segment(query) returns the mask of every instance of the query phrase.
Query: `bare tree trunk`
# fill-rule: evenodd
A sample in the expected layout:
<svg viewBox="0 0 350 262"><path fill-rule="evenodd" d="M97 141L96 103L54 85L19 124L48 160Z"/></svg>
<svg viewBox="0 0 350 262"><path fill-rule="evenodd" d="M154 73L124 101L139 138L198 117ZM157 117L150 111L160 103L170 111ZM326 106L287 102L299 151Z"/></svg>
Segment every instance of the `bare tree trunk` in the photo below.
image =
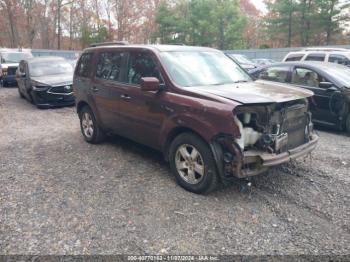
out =
<svg viewBox="0 0 350 262"><path fill-rule="evenodd" d="M59 0L57 2L57 49L60 50L61 48L61 12L62 2L63 1Z"/></svg>
<svg viewBox="0 0 350 262"><path fill-rule="evenodd" d="M332 24L332 19L334 11L335 5L336 0L332 0L331 3L329 14L327 21L326 38L326 43L327 45L331 44L332 32L333 31Z"/></svg>
<svg viewBox="0 0 350 262"><path fill-rule="evenodd" d="M14 48L18 47L19 42L19 38L18 34L17 27L14 17L13 2L10 0L5 0L2 2L0 2L2 4L3 10L4 8L7 12L10 29L10 44L12 48Z"/></svg>
<svg viewBox="0 0 350 262"><path fill-rule="evenodd" d="M292 13L291 9L289 13L288 24L288 34L287 47L291 47L292 31Z"/></svg>
<svg viewBox="0 0 350 262"><path fill-rule="evenodd" d="M26 28L27 38L27 42L30 48L32 48L34 39L35 37L35 29L34 29L32 20L33 20L32 12L33 8L33 0L25 0L25 5L24 7L26 19Z"/></svg>

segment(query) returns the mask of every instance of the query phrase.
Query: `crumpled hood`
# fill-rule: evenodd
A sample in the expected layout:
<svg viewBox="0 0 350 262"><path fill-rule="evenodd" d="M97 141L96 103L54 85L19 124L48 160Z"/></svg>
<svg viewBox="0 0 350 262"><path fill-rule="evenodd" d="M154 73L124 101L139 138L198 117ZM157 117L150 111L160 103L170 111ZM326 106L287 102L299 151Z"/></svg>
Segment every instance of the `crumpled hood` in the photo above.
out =
<svg viewBox="0 0 350 262"><path fill-rule="evenodd" d="M43 85L54 86L72 85L73 79L73 75L71 74L60 74L58 75L51 75L36 77L31 77L31 80Z"/></svg>
<svg viewBox="0 0 350 262"><path fill-rule="evenodd" d="M284 84L258 80L258 81L228 85L213 86L209 87L204 86L198 87L192 87L190 91L197 91L202 94L207 93L215 95L239 102L243 104L275 103L287 102L288 101L296 100L313 96L313 92L308 90Z"/></svg>

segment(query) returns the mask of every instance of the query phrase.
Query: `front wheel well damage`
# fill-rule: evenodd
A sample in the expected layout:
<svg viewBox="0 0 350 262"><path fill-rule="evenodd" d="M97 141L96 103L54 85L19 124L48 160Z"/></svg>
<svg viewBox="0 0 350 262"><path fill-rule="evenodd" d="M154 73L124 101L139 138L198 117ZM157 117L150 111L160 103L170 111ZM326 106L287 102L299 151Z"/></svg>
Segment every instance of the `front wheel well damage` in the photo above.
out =
<svg viewBox="0 0 350 262"><path fill-rule="evenodd" d="M192 129L191 128L183 127L177 127L173 129L172 129L167 136L165 144L163 148L163 150L164 156L166 161L169 161L169 152L170 146L172 142L175 138L181 134L186 133L191 133L197 136L203 140L205 141L201 135Z"/></svg>
<svg viewBox="0 0 350 262"><path fill-rule="evenodd" d="M234 141L234 137L232 135L222 134L218 134L212 138L210 145L212 151L217 164L218 172L223 182L227 181L231 181L235 177L239 176L242 168L243 158L243 153L240 148L238 144Z"/></svg>

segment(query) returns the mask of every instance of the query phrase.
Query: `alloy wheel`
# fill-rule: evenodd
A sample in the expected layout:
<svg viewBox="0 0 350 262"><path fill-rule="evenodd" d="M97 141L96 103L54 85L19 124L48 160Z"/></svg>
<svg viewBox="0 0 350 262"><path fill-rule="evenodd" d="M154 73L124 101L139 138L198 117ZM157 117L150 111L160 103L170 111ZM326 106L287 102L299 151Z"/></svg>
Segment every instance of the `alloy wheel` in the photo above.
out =
<svg viewBox="0 0 350 262"><path fill-rule="evenodd" d="M175 157L175 162L176 168L178 172L182 179L188 183L193 185L197 184L201 182L204 176L205 172L204 162L202 157L199 151L192 145L184 144L179 147L176 152Z"/></svg>
<svg viewBox="0 0 350 262"><path fill-rule="evenodd" d="M93 121L91 115L87 112L85 112L82 116L82 126L84 134L89 139L93 137L94 131L94 126Z"/></svg>

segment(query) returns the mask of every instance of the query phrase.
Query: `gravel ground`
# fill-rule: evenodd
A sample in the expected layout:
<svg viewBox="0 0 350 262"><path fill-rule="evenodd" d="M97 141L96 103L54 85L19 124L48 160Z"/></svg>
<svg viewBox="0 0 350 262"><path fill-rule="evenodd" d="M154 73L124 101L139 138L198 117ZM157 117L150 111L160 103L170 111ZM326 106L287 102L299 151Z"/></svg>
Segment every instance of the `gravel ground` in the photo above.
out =
<svg viewBox="0 0 350 262"><path fill-rule="evenodd" d="M122 138L115 137L101 145L90 145L84 142L80 132L78 118L73 108L39 110L18 96L16 88L1 88L0 95L0 254L145 254L256 254L350 254L350 138L341 133L320 131L321 140L312 157L275 168L268 173L254 178L251 192L240 193L237 186L228 187L206 196L196 195L185 191L177 185L166 164L159 153Z"/></svg>

